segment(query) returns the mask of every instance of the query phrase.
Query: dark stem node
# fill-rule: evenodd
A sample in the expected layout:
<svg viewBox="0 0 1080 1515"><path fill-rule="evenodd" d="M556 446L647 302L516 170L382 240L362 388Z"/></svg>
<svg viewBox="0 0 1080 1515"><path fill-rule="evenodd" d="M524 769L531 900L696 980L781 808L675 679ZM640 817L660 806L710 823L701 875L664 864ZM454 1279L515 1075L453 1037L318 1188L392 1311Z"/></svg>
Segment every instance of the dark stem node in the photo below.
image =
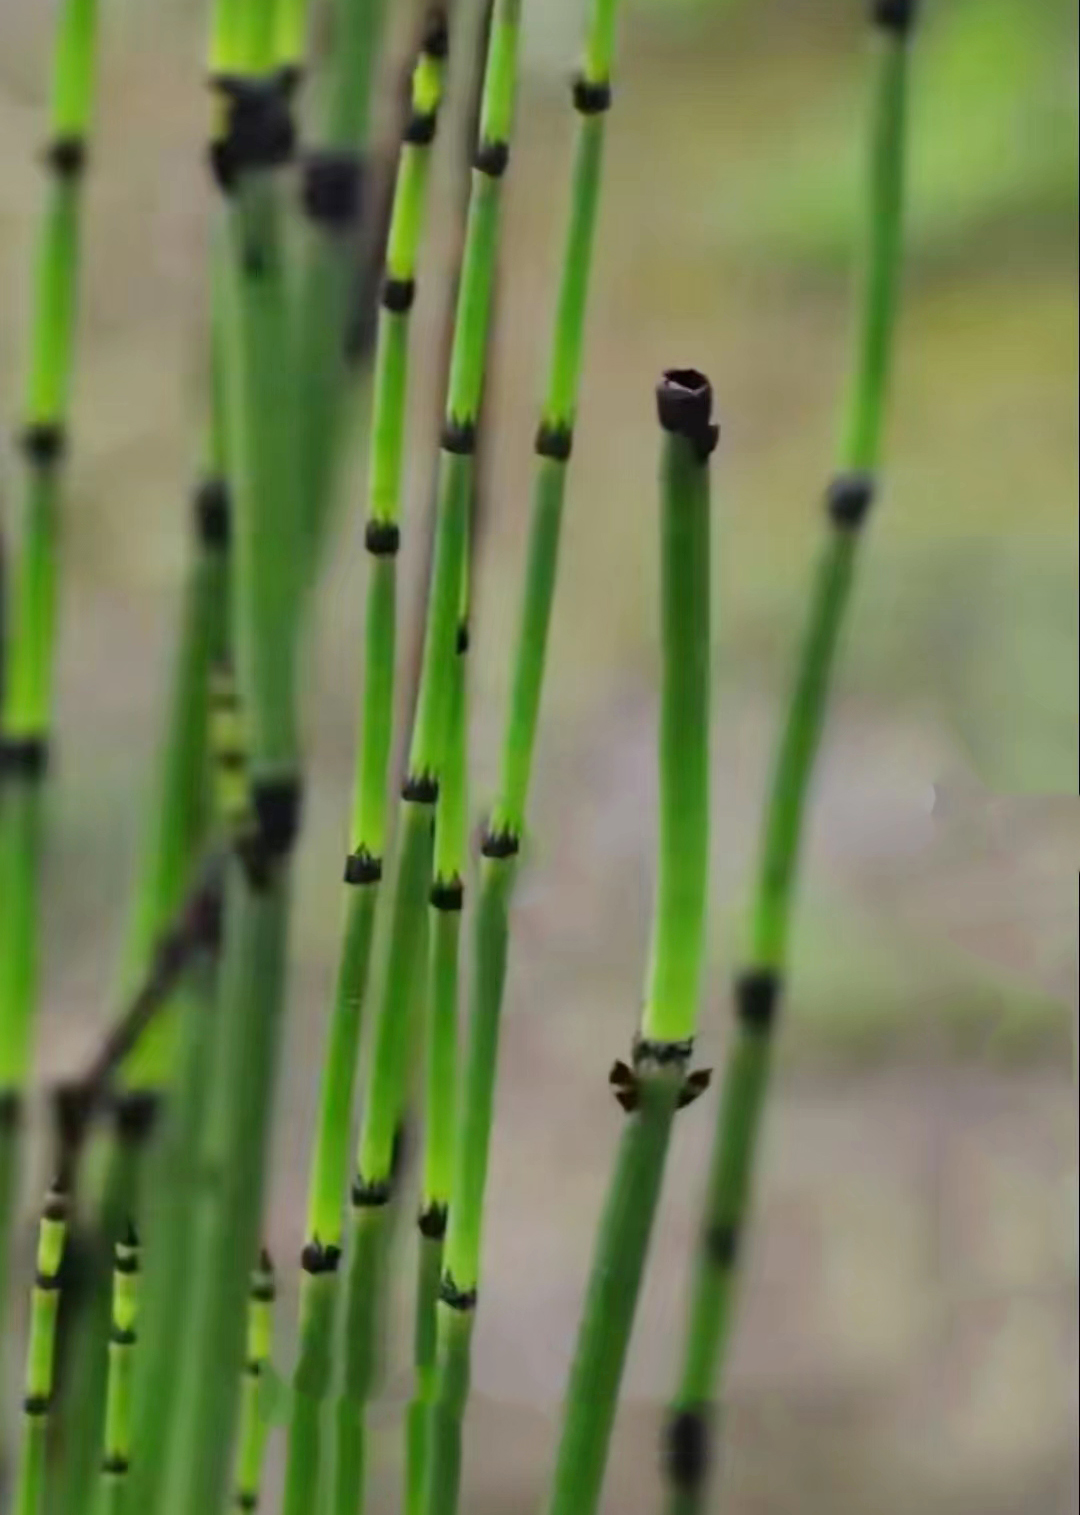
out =
<svg viewBox="0 0 1080 1515"><path fill-rule="evenodd" d="M425 19L425 27L420 50L433 59L444 59L448 56L449 46L449 36L446 12L443 6L435 5L430 8Z"/></svg>
<svg viewBox="0 0 1080 1515"><path fill-rule="evenodd" d="M396 522L373 519L368 521L365 527L365 548L373 557L393 557L400 549L400 529Z"/></svg>
<svg viewBox="0 0 1080 1515"><path fill-rule="evenodd" d="M441 1277L439 1292L439 1298L442 1303L455 1310L468 1313L476 1308L477 1300L477 1292L475 1288L463 1290L458 1286L450 1273L446 1270Z"/></svg>
<svg viewBox="0 0 1080 1515"><path fill-rule="evenodd" d="M736 980L735 991L736 1013L741 1024L748 1030L767 1035L773 1027L780 997L781 979L772 969L754 969L744 973Z"/></svg>
<svg viewBox="0 0 1080 1515"><path fill-rule="evenodd" d="M415 146L429 146L435 138L437 124L437 112L413 112L406 123L403 133L403 142Z"/></svg>
<svg viewBox="0 0 1080 1515"><path fill-rule="evenodd" d="M336 1273L338 1269L341 1257L341 1249L333 1245L324 1246L316 1239L306 1243L301 1255L301 1267L309 1275L316 1276Z"/></svg>
<svg viewBox="0 0 1080 1515"><path fill-rule="evenodd" d="M484 141L480 142L472 163L476 170L492 178L500 178L506 170L509 160L509 143L502 141Z"/></svg>
<svg viewBox="0 0 1080 1515"><path fill-rule="evenodd" d="M455 877L449 880L437 879L432 884L429 897L431 906L438 911L450 913L462 912L464 900L464 885L460 878Z"/></svg>
<svg viewBox="0 0 1080 1515"><path fill-rule="evenodd" d="M392 1181L388 1178L367 1182L358 1174L351 1187L351 1202L355 1208L378 1208L388 1204L392 1196Z"/></svg>
<svg viewBox="0 0 1080 1515"><path fill-rule="evenodd" d="M535 442L535 450L538 455L558 461L566 462L571 456L573 441L573 427L566 424L541 422L537 432Z"/></svg>
<svg viewBox="0 0 1080 1515"><path fill-rule="evenodd" d="M227 481L222 476L210 476L201 481L195 492L195 512L199 539L203 546L223 549L228 546L230 531L230 495Z"/></svg>
<svg viewBox="0 0 1080 1515"><path fill-rule="evenodd" d="M66 433L63 424L58 421L45 421L28 424L21 434L21 447L28 461L35 467L46 468L59 462L66 449Z"/></svg>
<svg viewBox="0 0 1080 1515"><path fill-rule="evenodd" d="M698 369L666 369L656 390L658 416L661 427L670 433L681 436L691 444L700 460L704 462L716 447L720 433L719 426L711 421L713 393L709 380Z"/></svg>
<svg viewBox="0 0 1080 1515"><path fill-rule="evenodd" d="M914 24L917 12L917 0L872 0L871 13L873 22L880 28L900 34L906 34Z"/></svg>
<svg viewBox="0 0 1080 1515"><path fill-rule="evenodd" d="M305 158L303 173L303 205L308 218L329 230L339 231L349 229L358 222L362 211L364 183L364 163L359 153L343 150L320 149L310 151Z"/></svg>
<svg viewBox="0 0 1080 1515"><path fill-rule="evenodd" d="M401 797L404 802L432 806L438 801L438 782L433 774L423 773L408 773L402 786Z"/></svg>
<svg viewBox="0 0 1080 1515"><path fill-rule="evenodd" d="M381 299L383 307L391 313L404 314L410 310L414 302L416 287L415 280L411 278L405 279L387 278L382 285Z"/></svg>
<svg viewBox="0 0 1080 1515"><path fill-rule="evenodd" d="M55 138L48 144L45 155L48 166L60 179L73 179L79 177L85 168L87 159L86 143L81 136L67 135Z"/></svg>
<svg viewBox="0 0 1080 1515"><path fill-rule="evenodd" d="M418 1217L417 1224L421 1236L428 1240L441 1241L446 1233L448 1217L448 1209L446 1205L438 1202L433 1202L422 1209Z"/></svg>
<svg viewBox="0 0 1080 1515"><path fill-rule="evenodd" d="M573 80L572 90L574 107L580 113L585 115L602 114L610 108L612 97L610 81L592 81L579 73Z"/></svg>
<svg viewBox="0 0 1080 1515"><path fill-rule="evenodd" d="M486 858L496 860L508 860L518 855L520 848L520 838L515 831L507 827L495 828L489 827L485 830L481 843L481 855Z"/></svg>
<svg viewBox="0 0 1080 1515"><path fill-rule="evenodd" d="M474 421L468 419L460 420L451 416L446 419L442 431L440 443L442 449L452 454L467 456L475 452L476 440L476 429Z"/></svg>
<svg viewBox="0 0 1080 1515"><path fill-rule="evenodd" d="M693 1492L700 1488L707 1474L709 1462L709 1428L707 1406L698 1406L678 1411L669 1421L665 1437L665 1447L668 1476L675 1489L681 1492Z"/></svg>
<svg viewBox="0 0 1080 1515"><path fill-rule="evenodd" d="M738 1258L740 1236L738 1226L733 1223L719 1222L708 1227L704 1236L704 1249L711 1266L721 1270L729 1270L735 1266Z"/></svg>
<svg viewBox="0 0 1080 1515"><path fill-rule="evenodd" d="M355 886L370 885L380 882L382 875L382 862L380 858L375 857L363 847L347 856L344 871L344 883Z"/></svg>
<svg viewBox="0 0 1080 1515"><path fill-rule="evenodd" d="M49 761L49 740L42 736L0 737L0 777L17 776L29 781L39 781L45 776Z"/></svg>
<svg viewBox="0 0 1080 1515"><path fill-rule="evenodd" d="M874 499L875 481L872 475L864 472L850 472L837 475L830 483L826 492L826 504L830 518L839 528L855 530L861 526Z"/></svg>
<svg viewBox="0 0 1080 1515"><path fill-rule="evenodd" d="M231 193L244 172L269 170L289 161L295 146L295 126L292 112L291 93L280 74L263 80L229 75L218 75L210 83L226 102L226 118L224 133L210 144L210 160L215 179L224 193Z"/></svg>

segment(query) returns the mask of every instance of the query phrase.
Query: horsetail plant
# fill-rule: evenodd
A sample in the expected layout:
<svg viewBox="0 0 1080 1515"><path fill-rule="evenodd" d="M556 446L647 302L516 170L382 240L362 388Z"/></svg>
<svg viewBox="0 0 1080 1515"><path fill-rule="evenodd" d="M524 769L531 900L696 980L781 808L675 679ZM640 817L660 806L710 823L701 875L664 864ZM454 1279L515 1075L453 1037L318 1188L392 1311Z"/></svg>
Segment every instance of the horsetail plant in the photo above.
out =
<svg viewBox="0 0 1080 1515"><path fill-rule="evenodd" d="M366 149L375 61L379 52L387 0L332 0L329 16L333 45L321 91L318 142L304 152L302 196L307 230L300 274L297 328L299 471L304 503L305 551L316 560L331 503L344 391L348 319L364 211ZM299 11L298 0L289 0L282 15ZM302 34L302 26L292 22L293 35Z"/></svg>
<svg viewBox="0 0 1080 1515"><path fill-rule="evenodd" d="M561 1436L546 1510L549 1515L594 1515L599 1503L622 1374L661 1186L674 1114L706 1085L707 1073L689 1074L703 965L708 884L710 654L710 499L708 461L719 435L711 419L712 391L705 377L692 369L666 372L656 392L662 431L660 552L662 671L659 755L660 777L659 843L656 900L645 1005L630 1067L617 1061L610 1078L628 1118L602 1216L565 1403Z"/></svg>
<svg viewBox="0 0 1080 1515"><path fill-rule="evenodd" d="M47 1197L40 1218L26 1368L22 1438L12 1515L42 1515L46 1498L48 1424L53 1388L55 1346L61 1270L67 1237L69 1206L66 1175L59 1175Z"/></svg>
<svg viewBox="0 0 1080 1515"><path fill-rule="evenodd" d="M263 1465L268 1429L263 1410L264 1377L271 1360L273 1337L273 1315L276 1296L276 1283L272 1260L265 1248L251 1277L247 1318L247 1345L238 1433L235 1484L233 1504L238 1511L252 1511L258 1508L261 1490Z"/></svg>
<svg viewBox="0 0 1080 1515"><path fill-rule="evenodd" d="M23 450L25 462L18 546L7 567L2 673L0 677L0 1326L6 1297L6 1269L15 1199L22 1097L32 1051L36 1005L39 873L44 823L44 791L52 712L62 474L75 341L83 173L93 100L97 29L97 0L63 0L57 20L46 157L49 185L36 256L31 312L30 355L24 398Z"/></svg>
<svg viewBox="0 0 1080 1515"><path fill-rule="evenodd" d="M351 1253L348 1276L343 1393L340 1400L332 1508L336 1515L355 1515L363 1488L364 1417L373 1386L378 1322L380 1318L387 1207L393 1195L392 1164L394 1140L405 1098L419 955L432 869L432 821L446 749L461 595L474 481L473 463L497 251L502 177L507 166L516 90L520 0L497 0L492 18L481 103L479 139L474 161L439 464L435 535L418 696L400 808L397 872L392 893L387 965L375 1025L352 1194Z"/></svg>
<svg viewBox="0 0 1080 1515"><path fill-rule="evenodd" d="M207 1144L217 1169L215 1186L203 1195L194 1219L189 1314L176 1376L175 1410L162 1454L160 1515L204 1515L223 1498L239 1394L244 1348L244 1303L261 1220L267 1144L281 1030L291 851L299 824L300 790L295 692L296 635L301 585L301 528L291 426L294 378L282 228L282 167L292 153L293 131L288 89L274 66L270 36L264 53L249 41L259 0L233 1L234 33L215 28L210 81L221 115L211 157L226 206L224 373L230 479L234 494L234 626L239 690L248 732L252 825L234 849L226 883L225 938L216 1029L204 1117Z"/></svg>
<svg viewBox="0 0 1080 1515"><path fill-rule="evenodd" d="M410 320L431 153L442 90L447 37L444 15L433 11L412 77L412 112L401 143L377 336L365 542L369 559L365 615L363 694L350 844L346 860L343 940L324 1067L309 1194L308 1238L302 1254L300 1350L294 1381L284 1504L285 1515L300 1515L312 1505L322 1470L322 1409L330 1390L337 1279L343 1239L343 1206L348 1182L355 1073L386 840L387 785L394 707L398 551Z"/></svg>
<svg viewBox="0 0 1080 1515"><path fill-rule="evenodd" d="M468 725L467 658L469 643L468 591L462 594L445 755L437 805L428 931L428 970L424 1048L423 1149L414 1330L414 1394L408 1410L405 1500L405 1515L421 1515L427 1474L430 1419L437 1388L437 1310L441 1284L443 1249L450 1203L455 1121L460 938L465 893L468 817L467 772Z"/></svg>
<svg viewBox="0 0 1080 1515"><path fill-rule="evenodd" d="M126 1494L131 1452L132 1394L132 1367L137 1341L140 1259L138 1236L130 1224L126 1234L116 1245L113 1272L112 1319L108 1351L108 1372L104 1448L97 1515L122 1515L126 1505Z"/></svg>
<svg viewBox="0 0 1080 1515"><path fill-rule="evenodd" d="M500 773L500 790L483 843L476 931L475 958L461 1102L463 1114L455 1135L453 1194L444 1253L444 1271L437 1311L437 1383L431 1417L431 1445L424 1507L433 1515L456 1510L462 1421L467 1397L472 1323L477 1298L483 1207L496 1073L499 1023L505 978L509 909L524 824L556 575L567 466L570 457L582 359L585 319L598 206L618 0L594 0L586 35L583 65L573 85L573 102L579 118L567 228L546 394L536 441L537 458L526 579Z"/></svg>
<svg viewBox="0 0 1080 1515"><path fill-rule="evenodd" d="M876 0L870 9L879 37L870 155L864 280L854 345L853 373L841 444L840 468L826 491L828 532L816 578L791 701L776 760L753 899L749 961L735 984L735 1040L726 1063L680 1381L667 1428L666 1462L669 1515L702 1515L707 1503L711 1407L730 1335L739 1261L770 1074L773 1032L784 983L799 843L815 757L823 727L830 676L851 587L859 533L875 494L894 330L900 264L908 47L915 11L913 0Z"/></svg>

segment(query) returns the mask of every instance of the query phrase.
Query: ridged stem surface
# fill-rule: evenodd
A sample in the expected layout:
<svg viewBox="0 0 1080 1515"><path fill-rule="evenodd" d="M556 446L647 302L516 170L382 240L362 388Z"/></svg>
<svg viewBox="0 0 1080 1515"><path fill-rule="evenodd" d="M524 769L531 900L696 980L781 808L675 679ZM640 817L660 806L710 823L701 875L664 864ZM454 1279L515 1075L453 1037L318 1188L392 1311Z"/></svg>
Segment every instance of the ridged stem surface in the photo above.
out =
<svg viewBox="0 0 1080 1515"><path fill-rule="evenodd" d="M47 1198L39 1226L35 1281L31 1299L30 1334L27 1351L21 1435L11 1511L13 1515L43 1515L47 1493L48 1460L47 1455L48 1425L53 1390L60 1275L67 1237L68 1221L68 1196L55 1186Z"/></svg>
<svg viewBox="0 0 1080 1515"><path fill-rule="evenodd" d="M247 1343L238 1431L233 1503L237 1510L256 1510L260 1502L264 1456L268 1433L262 1402L264 1376L271 1362L273 1339L273 1318L276 1287L271 1259L264 1249L251 1277L247 1314Z"/></svg>
<svg viewBox="0 0 1080 1515"><path fill-rule="evenodd" d="M113 1272L111 1326L108 1350L108 1369L104 1434L104 1454L101 1467L97 1504L98 1515L121 1515L125 1508L131 1448L133 1361L136 1349L139 1308L139 1248L136 1233L131 1229L116 1245Z"/></svg>

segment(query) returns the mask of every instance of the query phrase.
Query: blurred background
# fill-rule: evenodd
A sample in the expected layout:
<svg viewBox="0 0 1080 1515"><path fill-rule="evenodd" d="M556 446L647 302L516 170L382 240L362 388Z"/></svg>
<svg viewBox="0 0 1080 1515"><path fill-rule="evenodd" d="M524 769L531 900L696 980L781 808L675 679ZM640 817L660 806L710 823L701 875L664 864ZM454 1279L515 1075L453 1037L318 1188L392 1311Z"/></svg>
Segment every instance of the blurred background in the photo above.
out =
<svg viewBox="0 0 1080 1515"><path fill-rule="evenodd" d="M729 1390L723 1474L728 1515L1058 1515L1076 1509L1077 1155L1075 1049L1080 808L1077 798L1077 584L1076 15L1072 0L926 0L913 77L908 266L885 489L865 545L808 837L790 996ZM529 843L516 909L466 1480L471 1515L528 1515L543 1489L599 1204L621 1118L604 1079L635 1028L652 883L657 665L653 382L662 366L695 363L714 377L725 433L716 461L718 619L714 924L701 1059L719 1063L764 785L808 588L843 381L867 76L862 0L626 0L580 412ZM203 167L203 6L190 0L106 0L99 123L91 173L70 493L66 513L57 780L48 866L42 1080L79 1066L110 1013L123 913L162 708L205 399L205 248L211 197ZM490 792L525 535L531 448L564 215L572 122L564 84L581 36L582 0L526 0L523 87L505 223L477 597L473 743L476 814ZM339 866L352 764L362 601L360 513L365 395L360 387L353 451L305 677L310 793L300 875L291 1025L268 1235L284 1275L279 1356L286 1365L321 1036L337 947ZM615 1515L656 1510L656 1427L673 1375L714 1109L709 1097L681 1119L619 1424L605 1509ZM10 436L17 412L52 7L0 0L0 413ZM419 525L430 500L452 238L433 236L420 281L407 569L422 578ZM410 1389L403 1358L387 1379L381 1461L393 1489L399 1407ZM0 498L8 506L16 471L3 453Z"/></svg>

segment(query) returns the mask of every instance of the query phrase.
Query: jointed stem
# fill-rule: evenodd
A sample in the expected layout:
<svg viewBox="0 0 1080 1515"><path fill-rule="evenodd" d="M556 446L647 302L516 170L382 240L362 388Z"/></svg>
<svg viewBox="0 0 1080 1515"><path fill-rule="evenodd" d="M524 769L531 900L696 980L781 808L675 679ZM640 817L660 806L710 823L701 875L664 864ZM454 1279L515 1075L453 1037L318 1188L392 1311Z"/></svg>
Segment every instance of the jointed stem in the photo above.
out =
<svg viewBox="0 0 1080 1515"><path fill-rule="evenodd" d="M400 857L392 897L387 971L378 1010L360 1136L352 1222L354 1245L349 1268L349 1316L358 1322L357 1331L347 1328L347 1360L334 1491L335 1515L354 1515L361 1495L354 1482L361 1453L365 1407L371 1386L375 1350L364 1325L379 1319L385 1208L390 1198L393 1142L403 1107L410 1056L412 1011L432 868L431 824L447 747L459 615L473 488L473 462L497 250L502 175L507 165L516 85L520 0L497 0L491 27L481 107L480 138L474 162L440 460L435 535L420 681L399 821Z"/></svg>
<svg viewBox="0 0 1080 1515"><path fill-rule="evenodd" d="M254 1510L258 1506L261 1488L264 1451L268 1433L261 1400L264 1373L271 1359L273 1336L273 1315L276 1287L272 1261L264 1249L251 1276L247 1318L247 1346L237 1442L234 1503L238 1510Z"/></svg>
<svg viewBox="0 0 1080 1515"><path fill-rule="evenodd" d="M68 1196L57 1183L49 1193L41 1217L37 1252L36 1277L32 1296L30 1338L27 1353L22 1439L11 1515L41 1515L45 1507L47 1468L47 1431L53 1388L55 1345L61 1266L67 1237Z"/></svg>
<svg viewBox="0 0 1080 1515"><path fill-rule="evenodd" d="M30 353L23 407L25 469L17 550L7 564L0 680L0 1327L6 1295L6 1266L18 1163L20 1103L31 1055L37 994L38 877L43 834L43 796L52 712L62 474L76 321L83 172L93 99L97 27L97 0L63 0L57 21L46 159L50 182L37 247L31 314Z"/></svg>
<svg viewBox="0 0 1080 1515"><path fill-rule="evenodd" d="M137 1324L139 1309L139 1244L134 1230L129 1227L127 1235L116 1244L113 1269L112 1324L108 1354L108 1380L104 1445L98 1508L101 1515L121 1515L125 1507L131 1445L132 1393L132 1368L137 1339Z"/></svg>
<svg viewBox="0 0 1080 1515"><path fill-rule="evenodd" d="M649 994L631 1069L619 1063L613 1073L621 1102L630 1112L601 1224L564 1409L563 1428L548 1502L547 1515L593 1515L599 1505L622 1374L660 1191L674 1113L693 1094L685 1076L692 1049L703 952L706 907L709 806L708 768L711 642L709 457L719 435L711 420L712 395L707 380L693 370L667 372L658 389L658 411L665 434L661 475L661 619L663 650L660 740L660 810L658 874ZM689 838L674 818L677 806L684 805L705 839Z"/></svg>
<svg viewBox="0 0 1080 1515"><path fill-rule="evenodd" d="M447 32L440 16L427 30L413 75L412 113L401 149L392 215L377 342L366 536L370 565L367 589L362 713L349 854L345 866L345 925L323 1077L309 1194L308 1239L302 1257L300 1354L296 1370L285 1487L284 1515L301 1515L317 1501L323 1469L322 1406L330 1390L333 1335L356 1065L385 845L388 766L393 720L396 631L396 576L408 363L409 314L415 293L415 269L423 224L430 153L441 95Z"/></svg>
<svg viewBox="0 0 1080 1515"><path fill-rule="evenodd" d="M852 582L858 536L875 488L890 363L901 252L901 221L908 41L915 8L913 0L875 0L871 10L880 33L871 141L866 262L849 397L840 454L840 471L828 490L828 532L817 571L788 714L779 745L771 793L766 810L759 867L752 906L749 963L735 985L736 1023L722 1088L699 1260L693 1288L683 1367L668 1429L666 1457L670 1515L702 1515L707 1497L711 1408L730 1334L740 1255L769 1080L773 1027L782 992L799 845L814 762L824 722L829 682Z"/></svg>
<svg viewBox="0 0 1080 1515"><path fill-rule="evenodd" d="M429 1515L456 1510L460 1461L461 1422L467 1397L472 1323L478 1285L482 1214L497 1063L499 1026L506 967L509 910L525 818L557 566L567 465L572 446L592 253L599 200L606 113L608 107L617 0L593 0L582 68L572 92L579 119L567 229L546 392L536 442L537 458L526 578L502 754L499 791L483 847L475 928L475 957L459 1123L455 1143L453 1195L446 1246L443 1297L437 1312L437 1403L432 1416L432 1439L425 1508Z"/></svg>

